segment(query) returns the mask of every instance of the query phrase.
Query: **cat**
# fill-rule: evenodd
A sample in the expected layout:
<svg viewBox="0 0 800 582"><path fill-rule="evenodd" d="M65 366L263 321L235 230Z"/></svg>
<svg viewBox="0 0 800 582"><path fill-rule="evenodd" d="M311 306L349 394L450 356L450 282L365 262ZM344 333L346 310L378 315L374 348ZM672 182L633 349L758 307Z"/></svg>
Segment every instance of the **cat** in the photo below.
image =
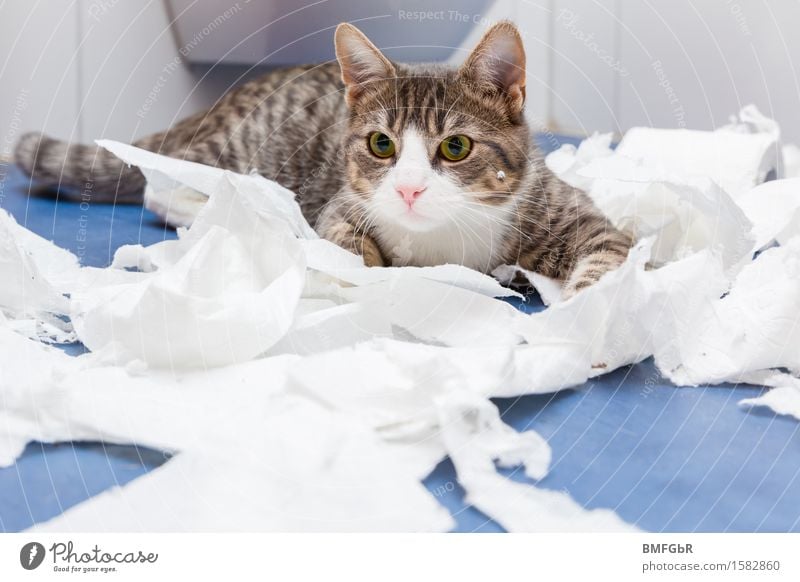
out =
<svg viewBox="0 0 800 582"><path fill-rule="evenodd" d="M565 184L549 171L534 145L525 116L525 54L520 34L514 25L506 20L491 27L459 68L436 65L405 65L392 62L355 26L341 23L335 33L336 62L277 70L228 92L208 111L191 116L163 132L138 140L134 145L158 153L245 173L255 171L294 191L304 215L323 237L363 257L366 266L461 264L488 274L501 264L514 264L560 281L568 298L624 263L633 240L615 228L583 192ZM97 146L69 144L35 133L23 135L15 151L16 161L28 175L49 184L90 187L95 201L142 202L144 176Z"/></svg>

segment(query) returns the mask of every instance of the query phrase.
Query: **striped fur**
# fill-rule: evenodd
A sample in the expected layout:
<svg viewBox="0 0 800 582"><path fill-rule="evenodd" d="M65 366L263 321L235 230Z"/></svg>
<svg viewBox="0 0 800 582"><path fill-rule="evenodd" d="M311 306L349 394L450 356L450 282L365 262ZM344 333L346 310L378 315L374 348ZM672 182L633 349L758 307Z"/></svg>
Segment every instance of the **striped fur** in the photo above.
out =
<svg viewBox="0 0 800 582"><path fill-rule="evenodd" d="M408 66L390 62L354 27L342 24L335 34L338 62L277 70L228 92L212 109L184 120L165 131L139 140L135 145L158 153L246 173L254 170L296 192L305 217L328 239L363 256L367 265L461 263L486 272L508 262L563 281L568 295L578 292L623 262L633 241L613 227L584 194L559 180L544 166L523 116L525 59L517 29L508 22L493 26L460 68L420 65ZM89 190L96 201L140 202L144 180L141 173L94 146L67 144L36 134L26 134L16 147L16 161L27 173L43 183ZM423 172L434 185L419 198L416 208L426 208L436 218L419 229L393 219L390 213L375 212L380 203L399 204L387 191L413 141ZM464 161L450 162L437 153L443 139L456 134L469 136L473 143ZM385 160L369 152L368 137L375 130L391 135L399 151Z"/></svg>

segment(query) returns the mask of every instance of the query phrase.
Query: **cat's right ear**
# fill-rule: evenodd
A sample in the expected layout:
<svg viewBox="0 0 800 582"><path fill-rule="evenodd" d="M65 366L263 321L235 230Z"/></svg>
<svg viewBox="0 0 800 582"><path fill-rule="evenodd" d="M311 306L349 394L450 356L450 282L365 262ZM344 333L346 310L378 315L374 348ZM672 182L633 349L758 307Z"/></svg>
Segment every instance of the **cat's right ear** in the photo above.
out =
<svg viewBox="0 0 800 582"><path fill-rule="evenodd" d="M337 59L340 65L342 78L345 85L345 96L347 104L351 106L371 83L380 80L396 78L396 71L392 64L359 29L349 23L342 23L337 28L335 34L335 48Z"/></svg>
<svg viewBox="0 0 800 582"><path fill-rule="evenodd" d="M462 66L459 72L462 78L480 87L484 87L490 92L499 92L509 98L512 105L517 111L522 111L525 98L525 75L526 63L523 42L517 27L509 21L500 21L488 30Z"/></svg>

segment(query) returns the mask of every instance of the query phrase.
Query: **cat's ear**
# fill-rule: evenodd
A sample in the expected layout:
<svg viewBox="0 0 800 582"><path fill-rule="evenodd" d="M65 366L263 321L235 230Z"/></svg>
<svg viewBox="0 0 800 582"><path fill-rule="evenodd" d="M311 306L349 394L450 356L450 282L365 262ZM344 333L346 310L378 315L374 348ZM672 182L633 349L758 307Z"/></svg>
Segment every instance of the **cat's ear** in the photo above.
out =
<svg viewBox="0 0 800 582"><path fill-rule="evenodd" d="M526 63L524 47L519 31L514 24L508 21L502 21L491 27L485 34L461 67L460 74L465 80L491 91L498 91L509 97L513 107L521 110L524 103L525 93L525 69Z"/></svg>
<svg viewBox="0 0 800 582"><path fill-rule="evenodd" d="M335 34L335 48L337 59L340 65L342 78L346 90L345 95L348 105L352 105L372 81L396 78L396 71L392 64L359 29L349 23L342 23L337 28Z"/></svg>

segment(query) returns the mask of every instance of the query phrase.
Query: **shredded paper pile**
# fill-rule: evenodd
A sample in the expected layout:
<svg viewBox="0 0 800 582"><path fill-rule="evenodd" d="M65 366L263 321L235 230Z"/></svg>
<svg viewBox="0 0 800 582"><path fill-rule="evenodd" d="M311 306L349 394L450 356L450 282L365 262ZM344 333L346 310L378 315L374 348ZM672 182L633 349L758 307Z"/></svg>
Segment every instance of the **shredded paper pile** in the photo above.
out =
<svg viewBox="0 0 800 582"><path fill-rule="evenodd" d="M678 387L741 381L772 388L760 398L741 403L800 417L800 183L797 147L780 145L778 125L748 107L730 125L713 132L634 128L613 151L609 134L552 152L546 164L564 180L586 190L617 226L634 234L638 241L624 266L566 302L553 282L508 264L490 277L460 266L365 268L360 258L320 238L304 220L292 193L257 175L243 175L160 156L119 143L99 142L147 176L147 201L195 219L175 240L119 248L109 268L82 267L76 257L18 225L6 212L0 212L0 466L11 466L29 442L98 441L146 446L175 454L167 463L127 485L109 490L36 527L46 531L448 531L455 521L420 482L447 456L452 460L468 502L510 531L635 530L608 509L585 510L565 493L507 479L497 468L521 466L534 482L547 474L551 453L547 442L532 430L519 433L504 423L490 398L552 392L582 385L591 377L652 357L661 373ZM498 299L516 294L503 285L519 272L536 286L549 308L529 315ZM75 358L48 344L80 341L91 351Z"/></svg>

